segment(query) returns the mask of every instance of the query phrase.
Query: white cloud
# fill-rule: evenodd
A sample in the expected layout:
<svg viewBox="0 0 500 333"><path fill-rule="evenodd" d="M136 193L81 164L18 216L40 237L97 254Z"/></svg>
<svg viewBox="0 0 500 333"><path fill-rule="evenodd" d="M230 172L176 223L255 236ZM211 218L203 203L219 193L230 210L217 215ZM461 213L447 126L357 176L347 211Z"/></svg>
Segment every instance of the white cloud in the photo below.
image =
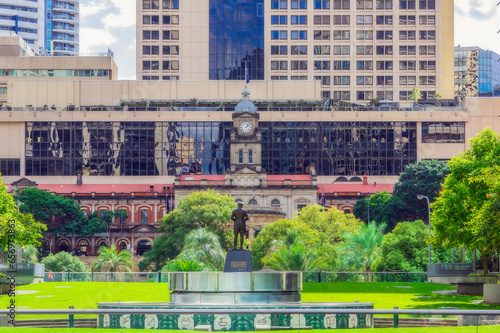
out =
<svg viewBox="0 0 500 333"><path fill-rule="evenodd" d="M109 32L102 29L90 28L80 28L80 53L88 53L103 52L103 47L107 47L117 42L117 38ZM98 46L101 49L97 49Z"/></svg>
<svg viewBox="0 0 500 333"><path fill-rule="evenodd" d="M130 27L135 26L136 22L136 5L135 0L111 0L111 1L118 12L110 13L103 18L103 23L106 30L118 28L118 29Z"/></svg>
<svg viewBox="0 0 500 333"><path fill-rule="evenodd" d="M80 15L80 20L84 23L88 16L91 16L107 10L108 10L109 6L109 4L105 1L101 1L97 3L96 1L91 1L87 3L80 3L80 7L79 11Z"/></svg>

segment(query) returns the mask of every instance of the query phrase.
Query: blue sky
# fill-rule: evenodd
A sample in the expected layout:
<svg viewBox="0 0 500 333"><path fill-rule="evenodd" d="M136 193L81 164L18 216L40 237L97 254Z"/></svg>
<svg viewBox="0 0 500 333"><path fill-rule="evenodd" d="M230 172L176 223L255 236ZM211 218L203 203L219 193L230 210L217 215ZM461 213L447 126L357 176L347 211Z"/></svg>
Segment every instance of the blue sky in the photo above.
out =
<svg viewBox="0 0 500 333"><path fill-rule="evenodd" d="M136 19L135 0L80 0L80 53L99 53L106 52L109 47L114 53L114 59L118 66L118 73L119 79L132 80L136 78L135 65L136 49L135 45L136 37L135 23ZM455 0L455 45L468 46L478 46L484 49L493 50L500 55L500 34L496 34L500 29L500 6L496 7L498 0Z"/></svg>

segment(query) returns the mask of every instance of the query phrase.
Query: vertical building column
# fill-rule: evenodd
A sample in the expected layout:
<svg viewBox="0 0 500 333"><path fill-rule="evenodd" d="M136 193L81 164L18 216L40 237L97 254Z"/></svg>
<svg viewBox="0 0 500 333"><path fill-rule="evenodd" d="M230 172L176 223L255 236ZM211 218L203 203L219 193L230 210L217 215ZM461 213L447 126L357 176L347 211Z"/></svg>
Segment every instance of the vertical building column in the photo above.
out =
<svg viewBox="0 0 500 333"><path fill-rule="evenodd" d="M92 236L90 240L90 249L89 253L92 255L96 255L97 253L97 249L95 247L96 243L95 240L95 236Z"/></svg>

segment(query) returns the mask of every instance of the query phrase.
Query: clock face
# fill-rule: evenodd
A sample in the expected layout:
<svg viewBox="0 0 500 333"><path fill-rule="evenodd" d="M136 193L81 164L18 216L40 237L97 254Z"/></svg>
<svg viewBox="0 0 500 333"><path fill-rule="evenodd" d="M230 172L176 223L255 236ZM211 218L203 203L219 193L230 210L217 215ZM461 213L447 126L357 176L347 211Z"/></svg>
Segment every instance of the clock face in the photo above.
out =
<svg viewBox="0 0 500 333"><path fill-rule="evenodd" d="M242 122L240 126L240 129L242 133L247 134L252 130L252 126L250 122L244 121L246 122Z"/></svg>

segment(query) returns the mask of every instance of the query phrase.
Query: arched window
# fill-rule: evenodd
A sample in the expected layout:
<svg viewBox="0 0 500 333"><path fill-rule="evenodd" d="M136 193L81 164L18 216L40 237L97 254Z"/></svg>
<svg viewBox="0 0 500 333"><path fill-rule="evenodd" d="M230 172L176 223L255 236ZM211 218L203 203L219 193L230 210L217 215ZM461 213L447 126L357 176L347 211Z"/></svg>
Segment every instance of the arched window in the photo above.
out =
<svg viewBox="0 0 500 333"><path fill-rule="evenodd" d="M280 207L280 201L278 199L274 199L273 201L272 199L271 206L274 207Z"/></svg>
<svg viewBox="0 0 500 333"><path fill-rule="evenodd" d="M253 164L253 150L250 149L248 153L248 162L249 164Z"/></svg>
<svg viewBox="0 0 500 333"><path fill-rule="evenodd" d="M240 149L238 152L238 162L239 164L243 164L244 163L243 156L243 150Z"/></svg>
<svg viewBox="0 0 500 333"><path fill-rule="evenodd" d="M249 202L249 205L257 205L257 201L255 199L251 199Z"/></svg>
<svg viewBox="0 0 500 333"><path fill-rule="evenodd" d="M240 199L236 199L238 200L236 200L234 201L238 203L242 203L244 202Z"/></svg>

